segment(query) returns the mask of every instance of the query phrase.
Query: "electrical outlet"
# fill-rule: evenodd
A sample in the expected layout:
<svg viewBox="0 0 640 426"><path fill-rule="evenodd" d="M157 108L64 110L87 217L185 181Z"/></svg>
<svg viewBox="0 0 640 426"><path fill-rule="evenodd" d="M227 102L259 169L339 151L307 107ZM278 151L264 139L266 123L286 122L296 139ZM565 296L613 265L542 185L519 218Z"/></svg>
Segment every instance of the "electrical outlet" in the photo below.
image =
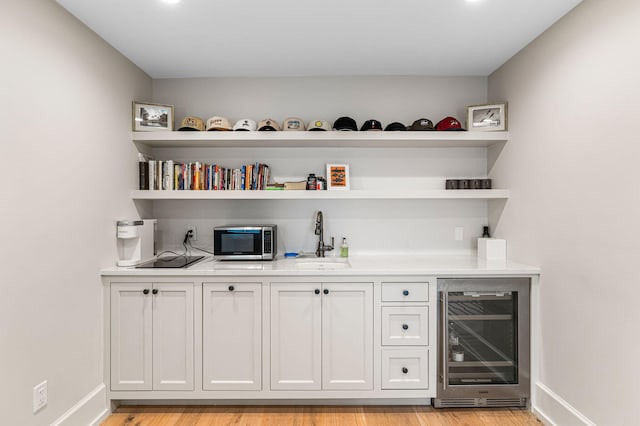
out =
<svg viewBox="0 0 640 426"><path fill-rule="evenodd" d="M186 233L187 232L190 230L192 231L191 240L193 241L197 241L197 229L195 225L188 225L186 229Z"/></svg>
<svg viewBox="0 0 640 426"><path fill-rule="evenodd" d="M47 405L48 400L47 391L47 380L33 387L33 409L34 413L38 411Z"/></svg>
<svg viewBox="0 0 640 426"><path fill-rule="evenodd" d="M454 232L454 237L455 241L461 241L463 240L464 232L464 228L462 227L455 227Z"/></svg>

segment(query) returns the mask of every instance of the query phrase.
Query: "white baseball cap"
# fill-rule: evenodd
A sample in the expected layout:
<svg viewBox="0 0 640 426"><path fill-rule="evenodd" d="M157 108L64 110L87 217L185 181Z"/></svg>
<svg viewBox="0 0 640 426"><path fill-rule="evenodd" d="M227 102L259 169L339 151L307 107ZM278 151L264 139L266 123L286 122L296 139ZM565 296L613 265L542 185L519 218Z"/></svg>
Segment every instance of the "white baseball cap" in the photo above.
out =
<svg viewBox="0 0 640 426"><path fill-rule="evenodd" d="M219 131L217 130L226 131L231 130L232 128L228 119L224 117L215 116L207 119L207 126L206 130L209 131L214 130Z"/></svg>
<svg viewBox="0 0 640 426"><path fill-rule="evenodd" d="M283 123L283 131L304 131L305 129L305 125L303 120L299 118L295 117L290 117L286 119L285 119Z"/></svg>
<svg viewBox="0 0 640 426"><path fill-rule="evenodd" d="M234 132L235 131L256 131L257 129L257 125L255 121L251 119L242 119L237 121L233 127Z"/></svg>
<svg viewBox="0 0 640 426"><path fill-rule="evenodd" d="M317 121L313 121L309 122L308 126L308 130L311 131L331 131L332 129L330 124L325 120L315 120Z"/></svg>

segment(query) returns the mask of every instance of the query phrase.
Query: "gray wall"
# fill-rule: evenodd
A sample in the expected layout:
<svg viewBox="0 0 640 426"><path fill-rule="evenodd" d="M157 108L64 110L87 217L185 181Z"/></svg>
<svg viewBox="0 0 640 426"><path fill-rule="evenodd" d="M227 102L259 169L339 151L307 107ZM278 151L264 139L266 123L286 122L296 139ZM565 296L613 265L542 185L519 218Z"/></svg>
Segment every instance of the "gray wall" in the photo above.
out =
<svg viewBox="0 0 640 426"><path fill-rule="evenodd" d="M158 219L162 246L179 250L187 225L198 226L198 246L211 248L213 226L237 222L266 222L279 224L279 251L314 250L313 220L316 209L324 212L327 236L348 237L352 254L390 252L470 252L487 221L487 201L390 200L262 201L190 202L155 202L152 215ZM281 122L288 116L298 116L306 122L323 118L331 123L343 115L352 116L360 126L365 120L375 118L385 125L395 120L408 124L424 116L436 122L448 115L456 116L464 123L467 105L486 102L487 77L433 77L397 76L390 77L213 78L189 79L156 79L153 83L153 101L175 105L176 126L185 115L195 115L205 119L217 115L228 117L232 122L247 117L259 121L269 117ZM400 191L404 188L443 189L445 177L485 177L487 172L486 148L469 149L319 148L304 147L299 148L195 149L155 149L156 158L184 161L209 161L233 167L255 161L268 163L277 181L302 180L311 172L324 176L326 162L349 163L352 189L372 189L390 186ZM464 241L454 241L454 227L464 227Z"/></svg>
<svg viewBox="0 0 640 426"><path fill-rule="evenodd" d="M86 408L75 414L66 424L87 425L105 406L103 383L102 287L98 272L101 267L113 264L116 254L114 221L121 217L134 217L136 211L128 195L136 176L136 150L130 141L131 100L151 98L151 79L51 0L3 1L0 17L0 47L2 82L0 86L0 148L4 181L0 188L0 260L2 267L0 308L0 423L8 425L49 425L86 396L93 395ZM48 406L36 414L32 414L32 386L48 379Z"/></svg>
<svg viewBox="0 0 640 426"><path fill-rule="evenodd" d="M540 330L538 400L537 408L557 424L627 425L640 423L638 409L640 370L634 363L640 356L637 326L640 322L637 267L640 257L640 199L638 195L640 149L637 134L640 62L636 41L640 39L640 3L634 0L586 1L489 77L489 99L509 99L510 140L495 161L492 174L497 181L508 183L512 194L499 220L495 235L508 239L510 256L541 267L540 303L541 321L534 326Z"/></svg>

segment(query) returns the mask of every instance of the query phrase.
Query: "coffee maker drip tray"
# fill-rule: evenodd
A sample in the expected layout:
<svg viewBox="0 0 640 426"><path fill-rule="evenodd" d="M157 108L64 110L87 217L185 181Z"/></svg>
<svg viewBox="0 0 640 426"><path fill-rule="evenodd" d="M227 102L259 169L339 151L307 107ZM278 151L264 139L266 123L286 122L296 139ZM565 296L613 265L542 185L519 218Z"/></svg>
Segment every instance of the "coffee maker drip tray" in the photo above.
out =
<svg viewBox="0 0 640 426"><path fill-rule="evenodd" d="M204 258L204 256L172 256L168 257L158 258L135 266L137 268L183 268L192 264Z"/></svg>

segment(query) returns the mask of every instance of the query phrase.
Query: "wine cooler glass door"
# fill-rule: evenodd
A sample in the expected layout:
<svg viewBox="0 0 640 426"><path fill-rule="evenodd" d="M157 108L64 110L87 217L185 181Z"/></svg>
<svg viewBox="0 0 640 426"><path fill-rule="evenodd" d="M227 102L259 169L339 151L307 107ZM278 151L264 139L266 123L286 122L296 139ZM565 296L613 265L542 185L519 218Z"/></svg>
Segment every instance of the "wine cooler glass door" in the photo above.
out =
<svg viewBox="0 0 640 426"><path fill-rule="evenodd" d="M444 294L446 310L446 349L447 367L445 373L446 385L511 384L518 384L518 291L448 291Z"/></svg>

